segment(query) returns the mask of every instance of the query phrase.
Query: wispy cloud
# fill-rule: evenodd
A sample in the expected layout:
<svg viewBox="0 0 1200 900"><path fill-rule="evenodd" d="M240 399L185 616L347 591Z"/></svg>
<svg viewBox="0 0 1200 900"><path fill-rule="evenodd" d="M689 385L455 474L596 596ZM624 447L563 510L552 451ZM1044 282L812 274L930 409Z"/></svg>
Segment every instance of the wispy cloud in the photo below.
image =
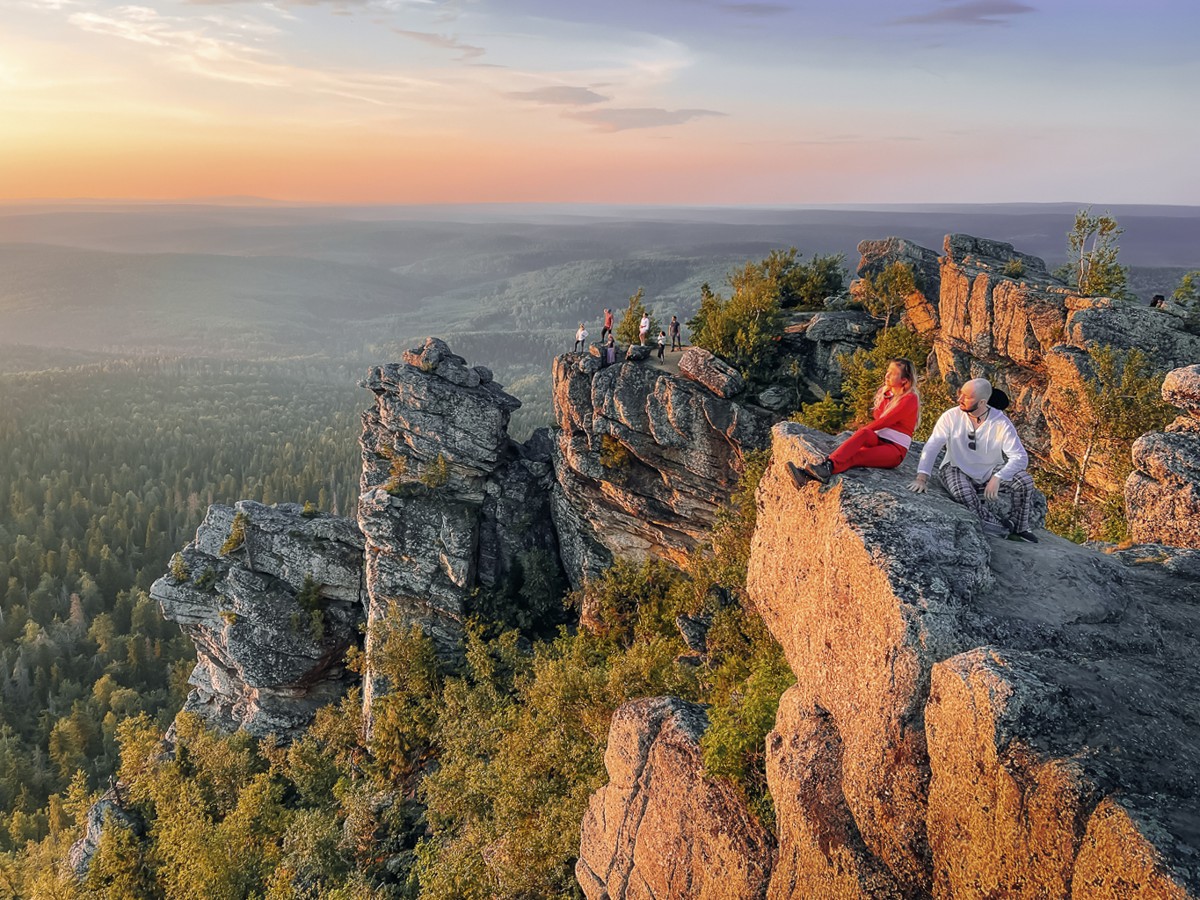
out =
<svg viewBox="0 0 1200 900"><path fill-rule="evenodd" d="M454 51L460 53L459 60L467 60L477 58L485 54L484 48L463 43L456 38L450 36L427 32L412 31L394 28L395 33L431 46Z"/></svg>
<svg viewBox="0 0 1200 900"><path fill-rule="evenodd" d="M604 102L612 99L585 87L562 85L560 86L548 86L531 90L507 92L504 96L515 99L550 105L581 106Z"/></svg>
<svg viewBox="0 0 1200 900"><path fill-rule="evenodd" d="M322 94L378 106L390 106L425 96L434 87L429 81L390 74L298 67L279 60L262 49L245 42L246 25L217 17L220 27L210 18L185 20L164 16L147 7L122 6L105 13L83 12L72 14L67 21L84 31L121 39L154 48L176 69L213 80L311 94ZM233 35L218 33L231 27L237 32Z"/></svg>
<svg viewBox="0 0 1200 900"><path fill-rule="evenodd" d="M568 113L568 117L590 124L599 132L612 132L680 125L697 118L727 115L719 111L703 109L688 109L670 110L658 108L606 108Z"/></svg>
<svg viewBox="0 0 1200 900"><path fill-rule="evenodd" d="M925 13L902 17L891 21L890 24L901 25L939 24L969 26L983 26L1006 25L1012 16L1038 11L1034 7L1012 0L969 0L969 2L956 3Z"/></svg>

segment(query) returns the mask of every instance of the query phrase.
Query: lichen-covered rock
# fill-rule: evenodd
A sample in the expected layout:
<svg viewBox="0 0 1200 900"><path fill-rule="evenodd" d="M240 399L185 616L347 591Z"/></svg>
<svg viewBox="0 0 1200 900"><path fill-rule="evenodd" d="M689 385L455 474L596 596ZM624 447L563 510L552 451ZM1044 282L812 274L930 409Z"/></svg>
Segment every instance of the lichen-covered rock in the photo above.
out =
<svg viewBox="0 0 1200 900"><path fill-rule="evenodd" d="M404 353L404 363L372 368L362 385L375 393L375 406L363 414L362 459L358 521L364 535L369 625L391 614L399 626L416 625L448 656L457 653L468 603L478 589L500 589L526 552L542 551L550 566L558 566L558 548L550 511L553 482L549 439L538 433L523 446L511 441L507 431L509 417L521 403L503 390L483 367L470 367L438 338L428 338L422 346ZM364 714L370 728L372 701L380 686L369 673L375 646L374 628L367 635L368 676L363 684ZM598 366L595 357L572 353L573 358Z"/></svg>
<svg viewBox="0 0 1200 900"><path fill-rule="evenodd" d="M684 349L679 359L679 370L683 376L697 382L719 397L729 399L741 392L745 385L744 379L735 369L703 348L693 346Z"/></svg>
<svg viewBox="0 0 1200 900"><path fill-rule="evenodd" d="M719 397L695 381L649 366L627 363L601 368L593 358L569 354L558 357L554 364L554 411L558 429L554 460L557 483L553 511L567 573L575 585L606 567L615 555L640 559L656 556L680 562L708 534L716 514L734 489L746 452L767 446L772 418L765 411Z"/></svg>
<svg viewBox="0 0 1200 900"><path fill-rule="evenodd" d="M818 397L839 389L843 378L841 358L851 356L858 349L869 350L883 324L859 308L811 313L795 313L791 323L785 327L782 343L782 351L799 364L799 369L809 393Z"/></svg>
<svg viewBox="0 0 1200 900"><path fill-rule="evenodd" d="M1192 418L1200 418L1200 363L1175 369L1168 373L1164 379L1162 387L1162 394L1164 401L1187 412Z"/></svg>
<svg viewBox="0 0 1200 900"><path fill-rule="evenodd" d="M1174 370L1165 377L1162 392L1164 400L1182 408L1188 414L1176 418L1163 433L1150 433L1142 436L1132 445L1133 470L1125 484L1125 499L1131 536L1137 543L1159 543L1177 547L1200 548L1200 364Z"/></svg>
<svg viewBox="0 0 1200 900"><path fill-rule="evenodd" d="M934 669L927 718L931 771L928 825L935 866L934 896L1188 897L1200 882L1200 818L1194 807L1196 765L1200 760L1185 705L1153 687L1185 666L1162 655L1118 654L1093 658L1051 651L1025 652L982 647L940 663Z"/></svg>
<svg viewBox="0 0 1200 900"><path fill-rule="evenodd" d="M125 799L122 795L123 787L116 782L88 809L83 834L71 845L68 856L68 863L76 877L81 880L86 877L93 858L99 847L105 828L125 828L139 835L144 831L144 823L126 808Z"/></svg>
<svg viewBox="0 0 1200 900"><path fill-rule="evenodd" d="M232 507L212 505L192 542L179 553L182 565L156 581L150 590L167 620L177 621L197 646L197 664L189 680L192 687L183 711L196 713L216 728L291 737L307 725L316 709L338 699L357 679L343 666L346 651L357 643L364 615L363 538L351 520L320 513L308 515L296 504L269 506L241 500Z"/></svg>
<svg viewBox="0 0 1200 900"><path fill-rule="evenodd" d="M698 900L735 900L764 897L771 867L772 836L754 817L731 785L705 775L699 741L708 724L702 708L673 698L654 698L630 702L614 713L604 758L609 782L592 796L584 819L576 876L588 900L650 900L654 898L694 898Z"/></svg>
<svg viewBox="0 0 1200 900"><path fill-rule="evenodd" d="M846 900L888 900L907 896L890 872L865 846L846 801L842 777L844 758L842 743L828 713L806 701L805 690L792 686L781 698L774 730L766 737L766 775L776 813L778 845L768 893L769 900L828 897Z"/></svg>
<svg viewBox="0 0 1200 900"><path fill-rule="evenodd" d="M804 885L809 896L1060 896L1085 865L1096 883L1118 884L1127 872L1151 870L1194 893L1200 881L1195 772L1200 735L1188 712L1200 698L1200 678L1189 668L1187 646L1200 632L1200 584L1152 558L1132 563L1046 535L1035 545L985 538L975 517L938 490L915 496L906 490L916 468L913 453L898 471L853 470L824 487L814 482L798 490L783 470L785 461L806 462L825 453L833 441L789 422L776 426L773 462L760 482L747 590L798 678L782 706L767 752L781 844L775 878L783 885ZM1154 853L1113 857L1106 868L1081 854L1097 803L1109 800L1133 810L1121 824ZM815 741L838 760L833 772L813 758Z"/></svg>

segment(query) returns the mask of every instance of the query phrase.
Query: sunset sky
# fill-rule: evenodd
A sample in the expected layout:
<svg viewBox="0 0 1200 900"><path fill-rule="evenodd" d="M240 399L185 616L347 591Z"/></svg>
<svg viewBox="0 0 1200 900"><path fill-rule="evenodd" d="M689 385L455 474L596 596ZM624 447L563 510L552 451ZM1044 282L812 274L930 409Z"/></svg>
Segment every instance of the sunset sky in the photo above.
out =
<svg viewBox="0 0 1200 900"><path fill-rule="evenodd" d="M1200 4L1193 0L832 0L821 2L724 2L717 0L154 0L0 0L0 199L260 197L299 201L368 203L533 201L699 204L793 204L1040 201L1200 204L1200 54L1196 49Z"/></svg>

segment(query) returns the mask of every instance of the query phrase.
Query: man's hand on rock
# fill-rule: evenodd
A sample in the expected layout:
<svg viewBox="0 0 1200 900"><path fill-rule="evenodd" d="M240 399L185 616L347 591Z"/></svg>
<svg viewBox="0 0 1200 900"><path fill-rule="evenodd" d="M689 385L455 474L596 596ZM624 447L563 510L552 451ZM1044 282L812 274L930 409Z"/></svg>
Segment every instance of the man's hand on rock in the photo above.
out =
<svg viewBox="0 0 1200 900"><path fill-rule="evenodd" d="M987 483L984 492L985 499L992 500L997 498L999 489L1001 482L998 475L994 475Z"/></svg>
<svg viewBox="0 0 1200 900"><path fill-rule="evenodd" d="M908 487L909 490L915 493L923 493L927 491L928 474L918 474L913 482Z"/></svg>

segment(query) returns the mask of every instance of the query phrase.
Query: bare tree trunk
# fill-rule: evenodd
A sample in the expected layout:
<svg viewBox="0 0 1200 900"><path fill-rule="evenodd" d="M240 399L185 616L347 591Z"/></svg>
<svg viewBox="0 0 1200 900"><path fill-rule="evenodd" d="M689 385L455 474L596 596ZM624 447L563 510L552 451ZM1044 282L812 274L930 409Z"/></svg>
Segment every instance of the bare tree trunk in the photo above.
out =
<svg viewBox="0 0 1200 900"><path fill-rule="evenodd" d="M1080 464L1074 496L1073 503L1073 509L1078 509L1081 499L1081 493L1090 459L1095 441L1095 430L1093 429L1090 433L1083 457Z"/></svg>

